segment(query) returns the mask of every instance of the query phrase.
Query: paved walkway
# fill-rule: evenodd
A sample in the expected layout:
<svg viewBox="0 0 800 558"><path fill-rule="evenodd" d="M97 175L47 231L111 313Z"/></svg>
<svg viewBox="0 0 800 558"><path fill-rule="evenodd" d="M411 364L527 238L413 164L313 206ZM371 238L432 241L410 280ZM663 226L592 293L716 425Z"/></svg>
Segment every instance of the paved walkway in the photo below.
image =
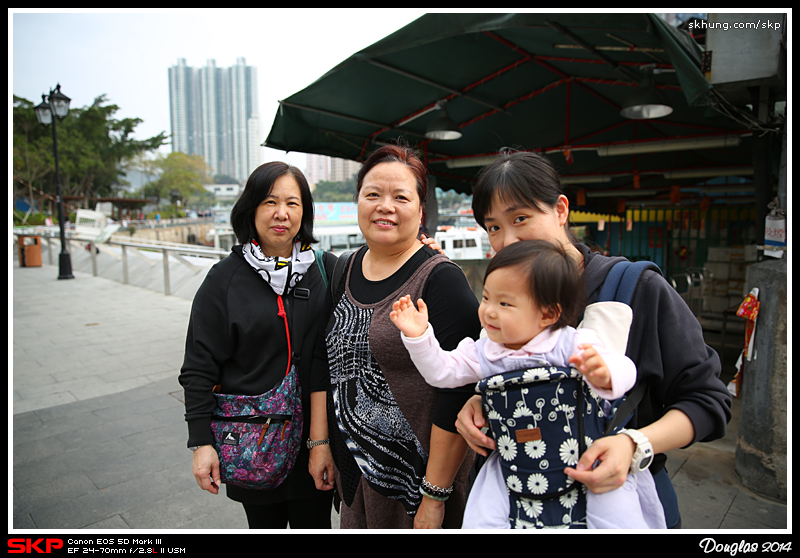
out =
<svg viewBox="0 0 800 558"><path fill-rule="evenodd" d="M186 431L178 377L191 301L76 271L74 280L57 280L58 270L53 266L20 269L14 256L12 264L13 324L13 413L13 518L8 529L140 529L244 529L247 523L241 506L220 495L214 496L199 490L191 473L191 454L186 448ZM705 530L786 529L787 507L761 498L742 487L733 470L737 422L734 418L727 439L670 453L669 469L678 493L685 528Z"/></svg>

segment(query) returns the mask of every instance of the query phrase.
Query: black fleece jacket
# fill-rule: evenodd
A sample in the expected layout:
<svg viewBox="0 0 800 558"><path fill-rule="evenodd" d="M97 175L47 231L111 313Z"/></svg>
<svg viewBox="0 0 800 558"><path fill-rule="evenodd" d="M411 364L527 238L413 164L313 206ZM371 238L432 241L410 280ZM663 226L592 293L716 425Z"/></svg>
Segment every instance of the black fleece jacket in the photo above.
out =
<svg viewBox="0 0 800 558"><path fill-rule="evenodd" d="M637 382L647 382L649 387L645 398L639 406L630 425L634 428L647 426L660 418L670 409L680 409L690 418L695 430L694 442L715 440L724 436L731 417L731 396L724 383L720 380L721 364L717 353L705 343L701 326L679 294L655 271L645 271L641 277L631 300L633 319L626 354L637 366ZM577 245L585 257L584 276L588 304L596 301L609 270L623 257L608 257L592 252L585 245Z"/></svg>
<svg viewBox="0 0 800 558"><path fill-rule="evenodd" d="M221 384L221 393L255 395L264 393L278 384L286 373L289 354L285 323L278 315L277 295L243 258L240 246L234 246L230 255L212 267L194 299L187 333L184 363L180 371L179 382L184 388L186 414L189 434L187 446L213 444L210 426L211 417L216 404L212 391L214 385ZM299 286L310 289L305 315L302 347L298 350L299 340L294 328L299 303L292 294L283 297L288 318L295 363L301 388L304 412L303 442L296 466L289 479L276 489L268 491L248 491L227 486L227 496L239 501L278 501L286 498L317 496L312 477L307 473L308 451L305 445L308 434L310 418L310 392L325 391L326 385L318 386L312 381L310 372L315 340L328 321L324 310L326 290L317 264L313 264ZM332 271L336 257L325 252L326 268Z"/></svg>

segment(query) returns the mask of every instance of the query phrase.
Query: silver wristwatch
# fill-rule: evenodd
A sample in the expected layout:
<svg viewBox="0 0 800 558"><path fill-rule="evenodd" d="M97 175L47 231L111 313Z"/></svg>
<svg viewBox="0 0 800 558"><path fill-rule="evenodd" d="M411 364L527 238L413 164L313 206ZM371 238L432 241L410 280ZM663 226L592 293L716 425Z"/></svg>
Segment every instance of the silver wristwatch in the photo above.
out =
<svg viewBox="0 0 800 558"><path fill-rule="evenodd" d="M636 445L636 449L633 456L630 468L630 473L637 473L648 468L652 462L654 455L652 446L647 437L637 430L629 429L623 429L620 433L628 436L633 440Z"/></svg>

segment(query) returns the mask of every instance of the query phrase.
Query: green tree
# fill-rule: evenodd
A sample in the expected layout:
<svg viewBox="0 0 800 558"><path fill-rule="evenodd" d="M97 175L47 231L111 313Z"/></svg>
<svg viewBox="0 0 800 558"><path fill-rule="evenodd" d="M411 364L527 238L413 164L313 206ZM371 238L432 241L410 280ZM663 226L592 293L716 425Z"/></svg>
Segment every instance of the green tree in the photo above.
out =
<svg viewBox="0 0 800 558"><path fill-rule="evenodd" d="M353 197L356 190L356 185L354 180L338 182L321 181L317 183L313 196L315 202L353 202Z"/></svg>
<svg viewBox="0 0 800 558"><path fill-rule="evenodd" d="M210 171L203 157L198 155L188 155L181 152L173 152L167 155L160 155L155 159L154 163L159 175L157 179L150 182L145 186L145 195L155 197L158 205L164 199L169 199L171 203L181 202L181 206L186 207L189 196L202 196L203 186L209 182Z"/></svg>
<svg viewBox="0 0 800 558"><path fill-rule="evenodd" d="M14 96L13 103L13 170L15 179L13 193L13 197L22 196L27 194L31 202L30 208L21 221L25 223L33 210L34 194L34 188L44 191L44 178L54 171L54 163L51 136L44 133L44 127L39 124L33 111L33 103L24 99Z"/></svg>
<svg viewBox="0 0 800 558"><path fill-rule="evenodd" d="M143 120L136 118L115 119L119 106L108 103L105 95L100 95L89 107L73 108L64 120L58 122L58 145L62 187L64 195L78 195L86 198L111 194L113 185L122 182L120 178L128 161L139 154L154 151L166 143L168 136L163 132L156 136L143 140L138 140L133 137L135 129ZM49 127L39 125L33 111L33 103L20 97L14 96L13 114L14 168L15 175L32 177L41 182L43 191L55 194L55 165L37 175L37 169L43 168L48 152L52 161L52 132Z"/></svg>

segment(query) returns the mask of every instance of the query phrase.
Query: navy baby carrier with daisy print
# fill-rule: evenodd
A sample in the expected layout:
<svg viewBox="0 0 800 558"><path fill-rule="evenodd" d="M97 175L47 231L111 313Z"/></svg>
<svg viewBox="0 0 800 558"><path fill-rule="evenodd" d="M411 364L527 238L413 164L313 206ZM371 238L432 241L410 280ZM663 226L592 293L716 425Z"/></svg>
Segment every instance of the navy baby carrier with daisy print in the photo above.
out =
<svg viewBox="0 0 800 558"><path fill-rule="evenodd" d="M615 433L627 422L641 395L643 389L636 387L628 397L612 402L605 401L594 392L575 368L538 365L486 377L475 388L482 396L482 404L497 447L498 457L510 502L509 520L511 528L586 528L586 487L564 474L565 467L573 467L593 441L605 435ZM651 262L626 263L616 265L606 280L600 301L614 300L628 304L639 276L644 269L653 267ZM484 352L478 349L479 359Z"/></svg>

